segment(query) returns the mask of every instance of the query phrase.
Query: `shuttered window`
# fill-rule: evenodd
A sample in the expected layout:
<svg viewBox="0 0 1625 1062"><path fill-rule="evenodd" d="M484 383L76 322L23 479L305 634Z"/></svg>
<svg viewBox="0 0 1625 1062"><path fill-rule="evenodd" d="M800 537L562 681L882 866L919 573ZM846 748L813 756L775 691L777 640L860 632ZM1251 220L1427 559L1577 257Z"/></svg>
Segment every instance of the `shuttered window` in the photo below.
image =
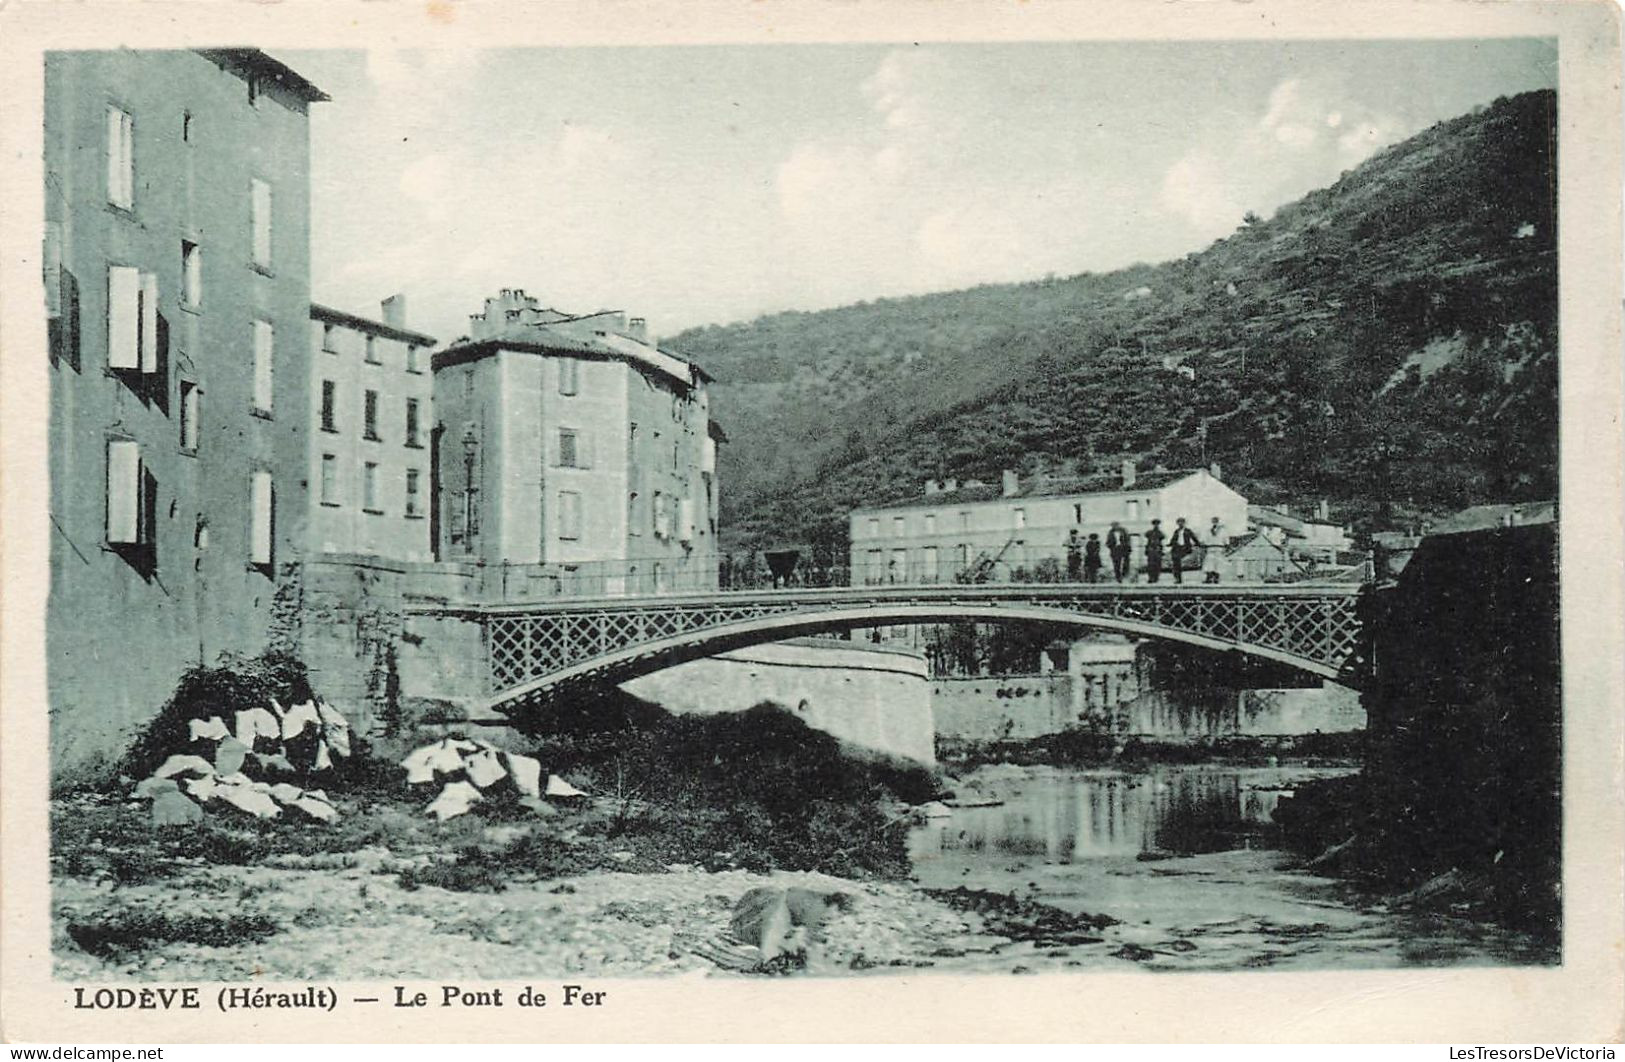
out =
<svg viewBox="0 0 1625 1062"><path fill-rule="evenodd" d="M273 563L274 496L271 473L266 470L257 470L251 476L251 496L250 563L267 568Z"/></svg>
<svg viewBox="0 0 1625 1062"><path fill-rule="evenodd" d="M374 462L365 462L363 468L363 509L369 512L380 512L378 463Z"/></svg>
<svg viewBox="0 0 1625 1062"><path fill-rule="evenodd" d="M270 184L255 177L251 183L251 214L253 262L257 267L268 269L272 264L272 190Z"/></svg>
<svg viewBox="0 0 1625 1062"><path fill-rule="evenodd" d="M420 469L410 468L406 470L405 487L405 517L416 517L421 516L420 499Z"/></svg>
<svg viewBox="0 0 1625 1062"><path fill-rule="evenodd" d="M108 366L113 369L134 370L140 367L141 312L141 276L139 270L131 267L113 266L109 268L108 335Z"/></svg>
<svg viewBox="0 0 1625 1062"><path fill-rule="evenodd" d="M133 117L117 107L109 106L107 113L107 192L109 204L125 209L133 209L134 170L133 165Z"/></svg>
<svg viewBox="0 0 1625 1062"><path fill-rule="evenodd" d="M581 501L579 493L565 491L558 494L559 506L558 528L559 538L563 540L578 540L581 534Z"/></svg>
<svg viewBox="0 0 1625 1062"><path fill-rule="evenodd" d="M195 382L184 380L179 384L180 396L180 447L189 452L195 452L198 446L199 434L200 392Z"/></svg>
<svg viewBox="0 0 1625 1062"><path fill-rule="evenodd" d="M141 453L139 443L124 439L108 440L106 492L107 504L105 535L107 543L115 545L133 545L141 542L145 522L142 510L144 497Z"/></svg>
<svg viewBox="0 0 1625 1062"><path fill-rule="evenodd" d="M187 307L196 308L201 305L202 289L201 249L197 243L182 240L182 274L183 280L182 301Z"/></svg>
<svg viewBox="0 0 1625 1062"><path fill-rule="evenodd" d="M271 323L256 319L253 323L253 403L256 410L268 413L273 409L274 331Z"/></svg>
<svg viewBox="0 0 1625 1062"><path fill-rule="evenodd" d="M320 500L323 505L335 506L339 505L338 472L338 463L336 454L324 453L322 457L320 479Z"/></svg>

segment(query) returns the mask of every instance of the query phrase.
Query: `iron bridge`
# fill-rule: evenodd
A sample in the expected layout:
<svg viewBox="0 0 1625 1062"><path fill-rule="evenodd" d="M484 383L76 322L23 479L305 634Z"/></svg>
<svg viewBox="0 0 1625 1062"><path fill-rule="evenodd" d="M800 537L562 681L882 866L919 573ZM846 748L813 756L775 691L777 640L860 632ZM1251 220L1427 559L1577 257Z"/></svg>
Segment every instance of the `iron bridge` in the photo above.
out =
<svg viewBox="0 0 1625 1062"><path fill-rule="evenodd" d="M1271 585L1248 587L1063 584L983 584L943 586L874 586L737 591L584 599L557 598L533 603L421 607L417 611L456 615L481 624L487 661L486 706L513 714L567 687L587 683L616 683L682 662L749 645L814 634L896 624L1033 621L1066 624L1241 653L1291 666L1316 676L1358 686L1352 667L1361 639L1357 585Z"/></svg>

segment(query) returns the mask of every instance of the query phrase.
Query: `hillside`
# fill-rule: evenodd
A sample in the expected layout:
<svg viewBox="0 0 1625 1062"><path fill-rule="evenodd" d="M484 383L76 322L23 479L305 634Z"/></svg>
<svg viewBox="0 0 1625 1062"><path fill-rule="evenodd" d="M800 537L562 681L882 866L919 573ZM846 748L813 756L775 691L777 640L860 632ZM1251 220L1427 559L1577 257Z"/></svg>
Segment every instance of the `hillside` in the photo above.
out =
<svg viewBox="0 0 1625 1062"><path fill-rule="evenodd" d="M713 406L731 436L719 468L730 545L844 541L847 508L915 493L927 476L996 478L999 468L1067 464L1081 472L1111 470L1126 455L1172 467L1221 462L1225 478L1259 501L1332 500L1334 513L1367 528L1478 502L1555 497L1557 476L1555 94L1527 93L1427 129L1264 220L1250 215L1234 234L1180 260L1123 270L765 317L746 324L690 330L669 340L717 376Z"/></svg>

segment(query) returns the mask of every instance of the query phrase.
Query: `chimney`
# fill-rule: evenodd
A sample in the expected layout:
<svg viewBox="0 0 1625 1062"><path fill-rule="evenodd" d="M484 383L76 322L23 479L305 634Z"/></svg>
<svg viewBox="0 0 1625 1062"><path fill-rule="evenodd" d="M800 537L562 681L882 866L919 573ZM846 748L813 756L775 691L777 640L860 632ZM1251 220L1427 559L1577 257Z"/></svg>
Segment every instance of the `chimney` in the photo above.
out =
<svg viewBox="0 0 1625 1062"><path fill-rule="evenodd" d="M630 337L640 342L649 343L649 338L646 318L641 317L631 317L628 322L627 333Z"/></svg>
<svg viewBox="0 0 1625 1062"><path fill-rule="evenodd" d="M1324 523L1328 523L1330 519L1329 514L1329 504L1326 499L1322 499L1318 502L1316 515L1319 522Z"/></svg>
<svg viewBox="0 0 1625 1062"><path fill-rule="evenodd" d="M406 298L404 293L398 293L382 300L381 305L382 322L393 328L405 330L406 326Z"/></svg>
<svg viewBox="0 0 1625 1062"><path fill-rule="evenodd" d="M1134 460L1131 457L1123 460L1121 467L1121 484L1123 488L1130 488L1134 486L1136 481L1136 469Z"/></svg>
<svg viewBox="0 0 1625 1062"><path fill-rule="evenodd" d="M935 479L927 479L924 484L924 493L929 496L939 493L942 488L940 482Z"/></svg>
<svg viewBox="0 0 1625 1062"><path fill-rule="evenodd" d="M1213 479L1222 481L1221 468L1220 463L1215 461L1209 465L1209 472Z"/></svg>
<svg viewBox="0 0 1625 1062"><path fill-rule="evenodd" d="M1002 471L1002 496L1009 497L1015 495L1019 487L1019 477L1016 471L1007 469Z"/></svg>

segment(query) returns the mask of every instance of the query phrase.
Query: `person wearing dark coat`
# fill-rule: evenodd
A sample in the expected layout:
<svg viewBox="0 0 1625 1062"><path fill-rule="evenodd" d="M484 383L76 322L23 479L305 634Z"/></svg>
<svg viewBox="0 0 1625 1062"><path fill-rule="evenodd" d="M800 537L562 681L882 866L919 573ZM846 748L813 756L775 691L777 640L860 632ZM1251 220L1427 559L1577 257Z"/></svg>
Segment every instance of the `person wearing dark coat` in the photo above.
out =
<svg viewBox="0 0 1625 1062"><path fill-rule="evenodd" d="M1182 584L1182 575L1190 557L1201 544L1194 532L1187 526L1185 518L1181 517L1176 519L1176 526L1169 543L1174 577L1176 584Z"/></svg>
<svg viewBox="0 0 1625 1062"><path fill-rule="evenodd" d="M1130 538L1119 522L1114 521L1106 537L1106 547L1111 559L1115 581L1122 582L1128 573L1131 550Z"/></svg>
<svg viewBox="0 0 1625 1062"><path fill-rule="evenodd" d="M1162 570L1165 534L1160 527L1160 519L1153 519L1145 537L1145 552L1147 563L1148 581L1153 584L1158 582Z"/></svg>
<svg viewBox="0 0 1625 1062"><path fill-rule="evenodd" d="M1070 582L1079 582L1082 568L1082 545L1077 528L1073 528L1069 532L1064 544L1066 556L1067 577Z"/></svg>
<svg viewBox="0 0 1625 1062"><path fill-rule="evenodd" d="M1085 581L1089 583L1098 583L1102 566L1101 549L1101 544L1098 534L1090 533L1084 548L1083 564Z"/></svg>

